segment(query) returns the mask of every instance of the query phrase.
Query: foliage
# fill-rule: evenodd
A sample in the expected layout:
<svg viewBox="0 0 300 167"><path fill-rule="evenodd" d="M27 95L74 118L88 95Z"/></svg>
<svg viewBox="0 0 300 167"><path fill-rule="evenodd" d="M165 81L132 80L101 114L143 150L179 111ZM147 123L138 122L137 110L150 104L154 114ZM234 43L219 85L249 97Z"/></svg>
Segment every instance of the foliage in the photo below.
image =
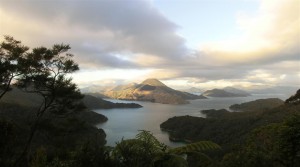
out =
<svg viewBox="0 0 300 167"><path fill-rule="evenodd" d="M294 167L300 165L300 159L299 155L300 151L300 115L292 115L281 123L271 124L258 128L254 130L249 138L247 143L240 149L234 152L225 155L222 162L223 166L238 166L242 164L247 167L253 167L257 166L266 167L270 166L287 167Z"/></svg>
<svg viewBox="0 0 300 167"><path fill-rule="evenodd" d="M37 149L36 152L36 153L31 162L30 167L45 167L47 164L47 154L45 148L41 147Z"/></svg>
<svg viewBox="0 0 300 167"><path fill-rule="evenodd" d="M246 102L244 103L231 105L229 108L232 110L237 111L253 111L266 110L274 108L279 106L285 103L280 99L276 98L269 98L267 99L259 99L254 101Z"/></svg>
<svg viewBox="0 0 300 167"><path fill-rule="evenodd" d="M120 166L151 166L149 167L156 166L175 166L173 167L180 166L188 166L187 162L181 155L187 155L191 153L197 153L202 161L204 154L200 154L200 152L209 150L220 149L220 146L212 142L208 141L203 141L176 148L170 148L165 145L161 143L148 131L141 131L136 137L135 139L122 140L115 148L112 155L116 162L118 162ZM207 158L207 156L204 157Z"/></svg>
<svg viewBox="0 0 300 167"><path fill-rule="evenodd" d="M28 53L26 62L31 65L25 75L22 75L18 83L18 87L23 88L26 92L31 93L37 93L43 97L43 102L38 113L42 115L47 109L56 114L61 114L71 110L75 109L74 101L75 102L83 97L80 92L76 85L72 82L71 78L67 78L66 75L75 71L79 70L78 65L71 59L73 55L68 53L64 54L66 52L70 49L70 45L59 44L61 45L56 44L50 49L44 47L34 48L31 53Z"/></svg>
<svg viewBox="0 0 300 167"><path fill-rule="evenodd" d="M90 142L90 141L81 145L72 155L72 166L75 167L83 167L87 166L91 167L108 166L113 166L113 162L111 161L110 154L111 148L109 147L105 147L94 142Z"/></svg>
<svg viewBox="0 0 300 167"><path fill-rule="evenodd" d="M20 41L15 40L13 37L5 36L5 41L0 44L0 98L9 90L11 89L11 84L14 78L18 86L29 93L37 93L43 97L43 101L37 114L38 115L42 115L46 110L50 110L56 114L61 113L75 109L78 104L74 105L75 102L83 97L77 87L67 75L80 69L76 63L72 59L73 55L66 52L70 49L70 45L60 44L56 44L50 49L43 47L33 48L31 52L28 47L22 45Z"/></svg>
<svg viewBox="0 0 300 167"><path fill-rule="evenodd" d="M300 104L300 88L296 93L296 94L292 96L285 101L285 103L290 104L296 104L294 105Z"/></svg>
<svg viewBox="0 0 300 167"><path fill-rule="evenodd" d="M134 139L123 140L117 144L112 154L115 161L119 163L120 163L121 166L153 166L154 160L156 156L163 154L166 149L166 146L158 141L150 132L146 131L140 131L140 133L136 135L136 138Z"/></svg>
<svg viewBox="0 0 300 167"><path fill-rule="evenodd" d="M18 87L28 93L34 93L40 95L43 100L36 112L36 120L32 125L30 134L28 138L28 141L25 145L24 150L14 166L20 165L23 158L27 153L39 124L40 121L45 112L50 112L59 115L68 113L83 109L84 105L79 101L83 97L77 87L67 75L76 71L79 70L78 64L72 60L73 55L66 52L70 49L70 45L60 44L56 44L51 48L42 47L34 48L29 52L29 47L22 45L20 41L15 40L13 37L5 36L5 41L1 43L0 48L0 99L11 87L11 83L15 82Z"/></svg>
<svg viewBox="0 0 300 167"><path fill-rule="evenodd" d="M1 133L0 142L0 166L7 166L12 163L12 159L11 159L14 152L15 151L11 149L11 146L15 144L16 132L14 125L9 121L5 119L1 118L0 121L0 135Z"/></svg>
<svg viewBox="0 0 300 167"><path fill-rule="evenodd" d="M160 125L161 129L169 132L170 139L174 141L181 141L194 142L198 141L209 140L214 142L220 144L222 148L225 152L231 152L235 145L239 145L245 143L247 137L250 132L256 128L267 125L271 123L277 123L281 122L286 118L294 113L299 113L300 109L300 105L283 105L269 110L262 111L234 112L229 112L221 110L211 110L208 114L208 118L204 118L188 116L173 117L164 122Z"/></svg>
<svg viewBox="0 0 300 167"><path fill-rule="evenodd" d="M28 63L27 65L25 61L26 59L26 54L29 49L27 46L23 46L20 41L15 40L13 37L9 36L5 36L5 41L3 41L0 45L0 100L4 95L5 93L11 89L11 84L13 81L13 79L15 79L26 72L28 68Z"/></svg>
<svg viewBox="0 0 300 167"><path fill-rule="evenodd" d="M291 167L300 165L300 115L293 115L283 123L279 133L279 139L278 137L279 147L279 156L281 160L282 158L282 162L285 166L289 166Z"/></svg>
<svg viewBox="0 0 300 167"><path fill-rule="evenodd" d="M169 151L172 153L181 155L182 154L186 154L192 152L199 152L209 150L221 149L222 148L218 145L210 141L198 141L200 142L193 143L180 147L172 149Z"/></svg>
<svg viewBox="0 0 300 167"><path fill-rule="evenodd" d="M159 142L157 140L149 131L142 131L133 139L123 140L117 144L115 148L103 146L103 144L98 142L97 138L93 139L91 138L85 142L78 144L75 150L65 147L59 151L59 149L55 149L55 151L50 147L45 144L35 150L34 156L30 158L30 162L28 166L33 167L83 167L87 166L92 167L106 166L107 167L112 166L124 167L128 166L133 167L186 167L189 165L186 159L181 155L179 155L184 153L196 155L198 164L207 164L211 163L209 157L202 152L202 151L209 150L213 147L201 146L201 143L196 144L201 148L201 152L197 151L190 146L177 148L177 149L170 148ZM210 144L217 146L216 144L209 142L203 142L204 145ZM177 155L177 150L183 150L178 154ZM26 166L28 165L24 164L22 166Z"/></svg>

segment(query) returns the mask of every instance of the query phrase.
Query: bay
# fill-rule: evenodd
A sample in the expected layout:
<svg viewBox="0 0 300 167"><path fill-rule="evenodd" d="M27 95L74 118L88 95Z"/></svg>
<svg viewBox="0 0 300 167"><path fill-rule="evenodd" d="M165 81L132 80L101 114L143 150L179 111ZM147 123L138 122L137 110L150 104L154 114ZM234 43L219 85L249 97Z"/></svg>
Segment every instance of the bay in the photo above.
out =
<svg viewBox="0 0 300 167"><path fill-rule="evenodd" d="M127 139L134 138L137 133L141 130L146 130L151 132L160 141L171 147L175 147L179 146L184 145L184 143L174 142L169 141L168 134L160 130L160 124L165 121L169 118L176 116L183 116L187 115L199 117L206 117L199 111L209 109L223 109L221 108L229 109L229 106L233 104L238 104L259 99L272 98L276 97L285 100L288 96L281 94L256 94L251 96L245 97L215 98L192 100L191 99L190 104L180 105L174 105L154 103L149 102L131 101L127 101L111 99L104 99L109 101L116 102L130 103L132 102L137 103L143 106L143 108L133 109L105 109L93 110L96 112L104 115L108 118L107 122L97 125L98 128L102 128L106 132L107 136L106 138L108 146L115 146L115 144L123 139Z"/></svg>

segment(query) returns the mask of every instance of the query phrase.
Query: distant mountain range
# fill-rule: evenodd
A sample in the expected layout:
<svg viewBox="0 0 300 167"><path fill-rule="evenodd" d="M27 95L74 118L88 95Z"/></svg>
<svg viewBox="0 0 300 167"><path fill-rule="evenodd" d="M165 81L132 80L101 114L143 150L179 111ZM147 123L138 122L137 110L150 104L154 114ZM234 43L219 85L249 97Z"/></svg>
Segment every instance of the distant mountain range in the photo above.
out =
<svg viewBox="0 0 300 167"><path fill-rule="evenodd" d="M287 96L288 97L294 94L299 88L299 86L274 86L272 87L259 87L250 89L249 92L253 94L283 94Z"/></svg>
<svg viewBox="0 0 300 167"><path fill-rule="evenodd" d="M146 80L139 84L134 84L136 83L125 85L120 85L110 90L104 92L104 95L111 98L118 99L128 100L147 101L158 103L169 104L187 104L188 102L187 100L199 99L203 99L207 98L201 95L200 96L185 92L180 92L182 91L175 90L167 86L160 81L156 79L146 79Z"/></svg>
<svg viewBox="0 0 300 167"><path fill-rule="evenodd" d="M244 97L251 96L251 94L245 91L231 87L226 87L222 89L216 89L208 90L202 93L204 94L201 95L212 97Z"/></svg>
<svg viewBox="0 0 300 167"><path fill-rule="evenodd" d="M222 89L225 90L227 92L232 93L237 95L246 96L251 96L251 94L246 91L232 87L226 87Z"/></svg>

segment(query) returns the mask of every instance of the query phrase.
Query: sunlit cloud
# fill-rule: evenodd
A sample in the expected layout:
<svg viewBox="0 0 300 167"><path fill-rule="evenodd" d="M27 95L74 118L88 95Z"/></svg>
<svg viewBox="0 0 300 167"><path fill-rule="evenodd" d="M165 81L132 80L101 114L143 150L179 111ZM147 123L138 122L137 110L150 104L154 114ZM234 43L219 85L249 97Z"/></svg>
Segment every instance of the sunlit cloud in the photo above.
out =
<svg viewBox="0 0 300 167"><path fill-rule="evenodd" d="M92 64L91 57L102 60L102 64L96 61L99 66L110 66L114 68L126 68L131 65L135 68L136 64L121 60L116 64L109 62L105 56L112 57L114 60L118 55L125 54L129 55L140 54L151 55L167 59L171 57L180 58L185 55L188 49L185 46L185 40L176 34L177 25L169 20L164 16L148 1L113 1L101 0L75 1L71 2L67 0L61 1L0 1L1 18L6 18L1 21L1 34L12 34L28 44L35 46L48 44L63 39L63 42L67 41L73 46L74 52L81 55L81 60L89 60ZM109 64L104 64L106 60ZM84 59L83 56L89 59Z"/></svg>
<svg viewBox="0 0 300 167"><path fill-rule="evenodd" d="M300 38L300 17L299 13L300 9L298 0L289 0L285 1L279 0L263 0L260 7L255 16L249 16L246 14L238 14L237 23L240 29L244 32L243 34L229 39L208 43L204 46L202 46L203 52L213 60L229 64L254 62L254 63L267 61L290 60L290 59L299 60L300 46L299 48Z"/></svg>
<svg viewBox="0 0 300 167"><path fill-rule="evenodd" d="M227 38L215 38L211 41L204 42L197 48L189 48L185 45L191 40L179 32L178 28L185 29L185 25L178 25L174 19L169 19L167 14L157 9L153 1L149 0L142 1L138 0L113 1L105 0L70 1L66 0L59 1L55 0L51 1L22 1L13 0L9 1L0 1L0 35L11 35L31 47L44 46L49 47L56 43L63 43L70 44L72 48L70 52L74 54L75 61L79 63L81 71L73 76L74 80L80 85L97 84L112 84L132 82L139 82L147 78L158 78L175 87L203 87L208 88L230 86L248 87L262 85L300 85L300 73L300 27L299 0L261 0L259 8L253 13L248 13L244 11L236 11L236 28L240 31ZM199 22L203 24L207 21L218 22L218 20L210 20L209 13L206 21ZM192 20L198 17L187 18ZM184 17L184 13L180 16Z"/></svg>

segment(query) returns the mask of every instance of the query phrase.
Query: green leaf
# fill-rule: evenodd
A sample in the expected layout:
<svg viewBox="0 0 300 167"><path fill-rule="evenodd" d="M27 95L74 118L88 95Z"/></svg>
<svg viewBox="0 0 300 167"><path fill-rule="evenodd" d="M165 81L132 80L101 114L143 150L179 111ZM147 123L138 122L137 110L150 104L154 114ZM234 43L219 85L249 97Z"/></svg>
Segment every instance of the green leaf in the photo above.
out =
<svg viewBox="0 0 300 167"><path fill-rule="evenodd" d="M190 144L180 147L179 147L172 149L169 150L171 154L172 153L181 155L182 154L186 154L192 152L201 152L211 150L221 149L221 147L217 144L213 142L209 141L202 141L198 142Z"/></svg>

